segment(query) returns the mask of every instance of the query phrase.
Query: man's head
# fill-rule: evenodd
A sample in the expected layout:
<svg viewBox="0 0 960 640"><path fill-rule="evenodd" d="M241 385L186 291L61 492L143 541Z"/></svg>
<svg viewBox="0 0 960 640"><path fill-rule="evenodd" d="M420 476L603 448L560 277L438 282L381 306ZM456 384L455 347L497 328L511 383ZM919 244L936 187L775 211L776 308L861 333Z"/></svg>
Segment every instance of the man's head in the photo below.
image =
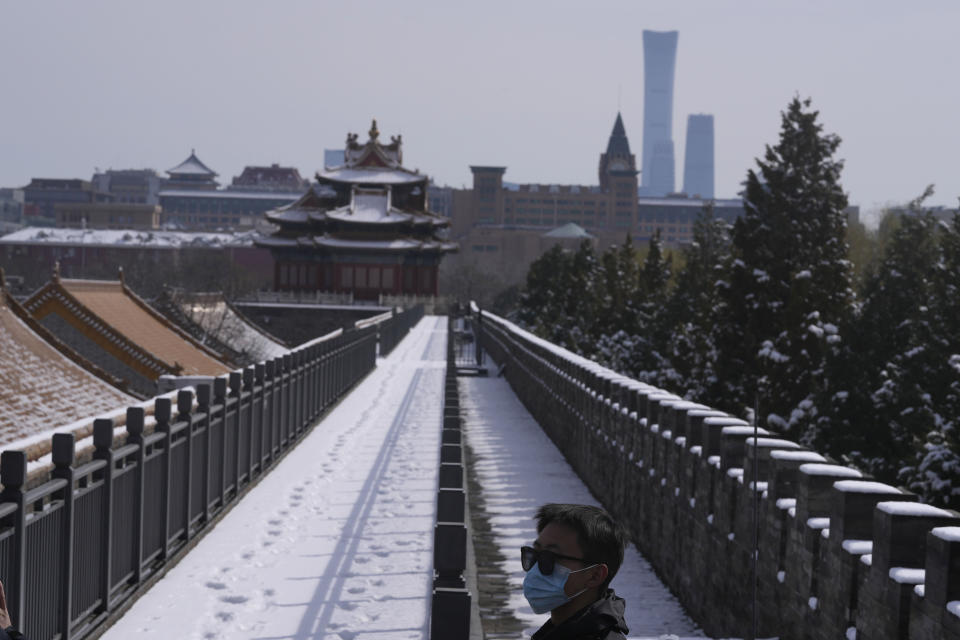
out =
<svg viewBox="0 0 960 640"><path fill-rule="evenodd" d="M625 531L603 510L595 506L572 504L546 504L539 508L536 514L538 539L536 546L548 549L573 558L582 558L584 562L569 561L561 559L557 561L574 570L593 565L606 565L606 574L598 586L601 592L608 586L622 564L627 538Z"/></svg>

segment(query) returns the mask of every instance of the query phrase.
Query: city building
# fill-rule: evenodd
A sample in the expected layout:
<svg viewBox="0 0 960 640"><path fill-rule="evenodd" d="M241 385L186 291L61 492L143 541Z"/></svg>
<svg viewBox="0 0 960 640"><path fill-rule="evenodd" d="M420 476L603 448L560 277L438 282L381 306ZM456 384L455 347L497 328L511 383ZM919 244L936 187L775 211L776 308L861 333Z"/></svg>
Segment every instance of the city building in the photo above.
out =
<svg viewBox="0 0 960 640"><path fill-rule="evenodd" d="M63 228L113 229L148 230L160 228L161 210L160 205L130 202L90 202L76 203L65 202L54 205L56 227Z"/></svg>
<svg viewBox="0 0 960 640"><path fill-rule="evenodd" d="M167 172L169 176L158 195L162 211L162 227L170 229L193 230L233 230L254 228L265 212L296 200L303 192L303 182L296 169L276 166L268 167L247 167L228 189L220 189L216 178L218 174L202 162L193 151L187 159Z"/></svg>
<svg viewBox="0 0 960 640"><path fill-rule="evenodd" d="M348 134L343 165L318 171L314 187L295 202L267 213L267 219L280 228L275 234L258 238L257 244L270 250L276 262L275 290L314 290L353 294L354 300L376 299L381 295L408 294L426 296L437 295L437 271L444 254L458 249L456 244L446 242L438 235L450 223L427 209L428 176L402 166L401 136L393 136L389 144L381 143L375 119L366 144L359 144L356 134Z"/></svg>
<svg viewBox="0 0 960 640"><path fill-rule="evenodd" d="M675 191L674 173L675 169L672 127L673 94L678 36L678 31L661 32L644 30L642 34L644 54L644 119L643 126L641 195L656 197L665 196Z"/></svg>
<svg viewBox="0 0 960 640"><path fill-rule="evenodd" d="M92 182L80 179L65 179L33 178L29 184L23 188L24 197L24 224L34 226L55 226L57 218L56 209L57 204L96 204L113 202L114 198L112 194L96 189Z"/></svg>
<svg viewBox="0 0 960 640"><path fill-rule="evenodd" d="M292 167L282 167L275 163L269 166L246 166L240 176L234 177L231 184L227 189L231 191L249 191L295 193L301 193L307 190L310 185L309 181L302 178L298 170Z"/></svg>
<svg viewBox="0 0 960 640"><path fill-rule="evenodd" d="M22 189L4 188L0 188L0 233L6 233L20 228L23 224L24 210L24 193Z"/></svg>
<svg viewBox="0 0 960 640"><path fill-rule="evenodd" d="M92 180L95 190L113 195L113 202L138 204L159 205L158 195L163 179L152 169L131 169L117 170L109 169L103 172L97 171L93 176Z"/></svg>
<svg viewBox="0 0 960 640"><path fill-rule="evenodd" d="M686 138L686 143L684 159L684 176L683 191L691 197L710 199L714 197L714 121L712 115L702 114L688 115Z"/></svg>
<svg viewBox="0 0 960 640"><path fill-rule="evenodd" d="M332 168L342 166L345 161L345 151L342 149L324 149L324 168Z"/></svg>
<svg viewBox="0 0 960 640"><path fill-rule="evenodd" d="M597 185L519 184L504 181L505 166L472 166L473 189L452 191L451 224L452 238L460 243L462 252L450 260L450 270L469 265L508 284L521 281L530 263L555 244L559 236L565 239L565 248L587 239L599 250L623 242L628 232L637 245L646 244L659 228L663 242L676 247L691 241L695 222L707 205L712 205L715 216L732 222L744 212L741 199L718 200L675 194L657 198L637 196L638 182L635 157L631 152L622 117L618 114L605 151L600 157ZM568 239L573 232L574 242Z"/></svg>
<svg viewBox="0 0 960 640"><path fill-rule="evenodd" d="M65 277L84 278L113 276L121 265L128 274L137 274L138 287L144 284L139 281L147 277L155 281L154 291L161 289L171 271L187 269L196 270L197 279L211 275L201 271L207 269L229 269L250 279L255 288L269 287L273 279L274 267L270 252L253 245L253 231L228 233L79 229L27 227L0 237L0 264L5 268L9 280L13 276L23 279L24 289L31 290L43 284L55 265L59 263L61 272Z"/></svg>

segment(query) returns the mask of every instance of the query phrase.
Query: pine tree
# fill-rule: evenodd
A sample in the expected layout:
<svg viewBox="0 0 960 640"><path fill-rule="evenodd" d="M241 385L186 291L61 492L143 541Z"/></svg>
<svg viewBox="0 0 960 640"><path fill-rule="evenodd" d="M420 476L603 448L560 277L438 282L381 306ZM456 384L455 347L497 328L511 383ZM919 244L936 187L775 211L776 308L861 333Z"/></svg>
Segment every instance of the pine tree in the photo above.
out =
<svg viewBox="0 0 960 640"><path fill-rule="evenodd" d="M757 170L749 170L744 185L745 214L733 225L731 257L725 287L721 288L721 311L715 337L718 350L718 403L738 412L753 405L754 393L758 393L766 425L800 439L813 440L817 423L816 397L825 393L825 363L828 353L840 345L838 328L852 311L853 295L845 237L847 200L839 183L842 161L833 158L841 139L825 132L808 100L795 98L781 115L780 140L776 146L767 146L763 160L757 159Z"/></svg>
<svg viewBox="0 0 960 640"><path fill-rule="evenodd" d="M918 414L921 421L915 422L909 439L913 445L912 460L907 457L905 466L899 470L899 479L929 502L951 507L960 506L960 384L960 327L957 322L960 312L960 213L953 218L952 224L938 223L928 216L923 219L924 226L931 227L937 243L937 258L932 270L930 295L925 305L930 322L922 326L916 337L919 344L908 351L916 378L911 385L919 399L907 397L901 401L905 404L912 402L919 404L921 411L908 413L911 417ZM898 422L890 425L902 429L912 426Z"/></svg>
<svg viewBox="0 0 960 640"><path fill-rule="evenodd" d="M730 247L730 226L726 221L715 217L713 206L708 203L699 215L693 227L692 242L683 251L684 266L677 276L677 282L666 306L666 324L672 328L666 355L669 365L659 376L666 387L687 398L708 401L716 383L715 362L716 354L711 331L717 320L717 308L720 303L718 289L722 284L723 264L728 258Z"/></svg>

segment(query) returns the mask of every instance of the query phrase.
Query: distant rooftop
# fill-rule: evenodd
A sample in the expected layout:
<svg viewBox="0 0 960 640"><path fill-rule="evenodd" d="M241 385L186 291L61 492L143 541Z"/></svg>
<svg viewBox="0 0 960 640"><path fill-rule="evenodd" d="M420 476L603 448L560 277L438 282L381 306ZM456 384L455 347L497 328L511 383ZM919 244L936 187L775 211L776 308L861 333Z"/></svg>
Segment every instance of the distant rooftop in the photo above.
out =
<svg viewBox="0 0 960 640"><path fill-rule="evenodd" d="M211 178L219 175L202 162L195 156L195 150L192 149L189 157L177 166L167 170L167 172L171 177L182 176L206 176Z"/></svg>
<svg viewBox="0 0 960 640"><path fill-rule="evenodd" d="M543 237L559 239L592 239L594 236L578 225L572 222L563 225L543 234Z"/></svg>

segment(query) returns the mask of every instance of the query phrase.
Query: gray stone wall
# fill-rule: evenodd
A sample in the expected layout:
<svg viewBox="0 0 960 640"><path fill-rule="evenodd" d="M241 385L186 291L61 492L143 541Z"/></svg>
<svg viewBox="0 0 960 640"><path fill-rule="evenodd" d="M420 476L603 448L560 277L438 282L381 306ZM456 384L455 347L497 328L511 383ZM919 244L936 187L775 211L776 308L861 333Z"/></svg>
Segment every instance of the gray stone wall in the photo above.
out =
<svg viewBox="0 0 960 640"><path fill-rule="evenodd" d="M759 429L757 440L741 420L628 379L531 338L495 316L485 314L482 344L503 369L513 389L598 499L629 529L633 541L709 636L752 638L764 638L818 640L830 638L913 639L960 638L960 571L960 518L956 513L916 503L916 496L862 477L860 473Z"/></svg>

